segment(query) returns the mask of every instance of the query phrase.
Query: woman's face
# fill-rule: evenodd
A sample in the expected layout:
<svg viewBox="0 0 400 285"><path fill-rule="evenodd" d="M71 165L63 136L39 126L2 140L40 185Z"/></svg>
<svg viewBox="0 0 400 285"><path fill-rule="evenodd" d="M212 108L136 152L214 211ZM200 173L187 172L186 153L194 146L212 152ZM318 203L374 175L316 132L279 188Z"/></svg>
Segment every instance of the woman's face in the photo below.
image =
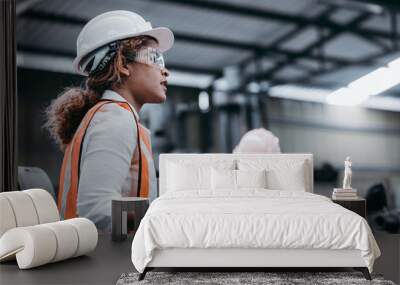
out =
<svg viewBox="0 0 400 285"><path fill-rule="evenodd" d="M128 64L129 74L130 74L126 82L126 86L137 102L142 105L146 103L161 103L166 100L167 84L167 78L169 74L168 70L165 68L163 69L159 66L155 64L148 64L135 62ZM155 40L150 39L146 42L145 47L150 47L157 48L158 44Z"/></svg>

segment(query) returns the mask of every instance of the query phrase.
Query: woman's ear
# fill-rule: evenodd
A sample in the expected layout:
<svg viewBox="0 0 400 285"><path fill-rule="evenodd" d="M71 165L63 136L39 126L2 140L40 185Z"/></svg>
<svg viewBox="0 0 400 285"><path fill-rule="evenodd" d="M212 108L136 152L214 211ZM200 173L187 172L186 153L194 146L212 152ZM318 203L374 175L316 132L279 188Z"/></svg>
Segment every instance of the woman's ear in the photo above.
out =
<svg viewBox="0 0 400 285"><path fill-rule="evenodd" d="M129 77L130 75L130 71L128 67L129 66L122 66L120 70L120 71L124 76Z"/></svg>

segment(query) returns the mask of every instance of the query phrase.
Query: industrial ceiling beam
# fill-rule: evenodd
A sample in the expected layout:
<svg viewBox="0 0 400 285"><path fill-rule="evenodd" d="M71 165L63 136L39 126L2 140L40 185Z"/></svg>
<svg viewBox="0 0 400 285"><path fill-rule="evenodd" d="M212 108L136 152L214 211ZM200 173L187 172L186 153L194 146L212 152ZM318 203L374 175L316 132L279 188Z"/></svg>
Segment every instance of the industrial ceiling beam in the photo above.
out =
<svg viewBox="0 0 400 285"><path fill-rule="evenodd" d="M35 6L40 2L43 0L23 0L25 1L19 0L16 4L16 16L20 16L24 13L30 9L31 9Z"/></svg>
<svg viewBox="0 0 400 285"><path fill-rule="evenodd" d="M371 4L378 5L382 7L385 7L389 9L393 9L399 11L400 11L400 1L396 0L349 0L349 2L356 2L361 3L365 5Z"/></svg>
<svg viewBox="0 0 400 285"><path fill-rule="evenodd" d="M267 46L261 46L250 43L246 43L235 41L224 40L213 38L197 36L179 33L175 33L177 41L185 41L199 44L210 45L228 48L233 48L245 50L251 50L258 52L276 55L279 54L286 56L288 58L302 58L316 60L320 60L321 58L311 53L297 52L275 48L270 48ZM62 15L52 14L46 12L28 11L22 16L22 18L53 22L63 24L69 24L82 26L87 23L86 19ZM324 59L333 63L337 66L348 66L354 64L364 64L360 62L333 57L325 56ZM176 67L181 70L187 70L192 69L192 71L203 73L221 74L220 70L201 69L200 71L197 67L177 66ZM391 39L395 38L398 39L398 35L394 35L390 32ZM336 33L338 33L342 30L337 30ZM316 75L320 74L319 70ZM350 30L354 28L350 26ZM168 68L171 68L170 64Z"/></svg>
<svg viewBox="0 0 400 285"><path fill-rule="evenodd" d="M64 57L74 59L76 55L76 53L71 51L62 51L57 49L39 47L31 45L27 45L19 44L17 46L17 51L26 52L36 54L51 56L58 57Z"/></svg>
<svg viewBox="0 0 400 285"><path fill-rule="evenodd" d="M308 26L304 24L300 24L290 31L284 34L279 37L273 42L268 45L268 48L273 49L275 49L288 40L289 40L298 35L303 29L307 27ZM328 18L331 14L337 11L337 8L329 6L316 17L320 19L324 18ZM244 84L247 84L248 82L256 79L254 75L250 75L245 81L244 79ZM290 56L285 58L284 61L288 61L294 58L298 57L298 55L294 55L296 56ZM321 57L321 53L316 56L317 61L325 60L327 59ZM257 72L263 72L265 71L259 70ZM337 63L340 64L344 64L342 63ZM258 56L261 54L257 54Z"/></svg>
<svg viewBox="0 0 400 285"><path fill-rule="evenodd" d="M301 31L308 27L309 26L305 23L301 23L303 24L298 24L295 28L281 36L277 38L274 42L269 44L270 49L271 48L276 48L278 47L285 42L293 38L298 35ZM328 18L329 16L337 11L337 8L329 5L329 6L325 8L325 10L320 13L315 19L321 19Z"/></svg>
<svg viewBox="0 0 400 285"><path fill-rule="evenodd" d="M292 39L301 33L303 29L307 27L306 25L299 25L294 28L280 36L272 42L268 44L268 46L264 49L277 49L280 45L289 40ZM332 13L333 13L338 9L330 7L328 7L318 16L321 17L327 17ZM251 59L256 60L264 55L262 54L264 53L257 52L256 51L254 55ZM241 62L240 65L242 69L246 66L246 63L250 61L250 60L246 58L246 59ZM315 60L320 60L320 58L316 58Z"/></svg>
<svg viewBox="0 0 400 285"><path fill-rule="evenodd" d="M369 55L359 61L358 63L345 65L337 66L332 67L325 70L316 70L309 73L305 76L293 80L279 79L273 79L270 83L271 85L288 84L313 84L313 80L314 80L316 76L320 76L329 74L335 72L337 72L343 69L355 66L361 66L365 65L366 66L371 65L376 63L376 60L384 56L388 56L389 55L398 52L393 50L388 52L384 52L380 51L372 55Z"/></svg>
<svg viewBox="0 0 400 285"><path fill-rule="evenodd" d="M397 37L398 33L398 14L392 11L390 13L390 20L392 39L393 49L398 49L399 44L398 41ZM400 7L400 4L399 5Z"/></svg>
<svg viewBox="0 0 400 285"><path fill-rule="evenodd" d="M192 35L176 32L174 32L175 38L179 41L213 46L239 50L252 51L258 54L283 55L288 58L295 57L299 57L299 52L291 51L291 50L274 47L270 47L268 44L264 46L253 43L246 43L242 42L216 38L207 37L196 35ZM336 64L343 64L348 63L348 60L333 56L327 56L326 60L332 62ZM308 54L304 56L305 59L318 60L320 59L312 54Z"/></svg>
<svg viewBox="0 0 400 285"><path fill-rule="evenodd" d="M337 36L341 33L338 29L335 31L331 31L328 35L321 38L310 44L305 48L295 57L288 58L287 60L279 62L273 67L269 70L258 75L257 75L256 79L261 80L259 79L264 79L271 80L276 73L285 67L289 64L293 63L297 59L306 57L308 55L313 53L315 49L319 48L324 45L327 41L331 40ZM351 27L357 26L364 21L369 18L370 13L362 13L354 19L348 24ZM353 61L353 64L357 64L357 61ZM344 65L349 65L347 64L341 64ZM326 59L326 56L323 57Z"/></svg>
<svg viewBox="0 0 400 285"><path fill-rule="evenodd" d="M34 46L26 45L18 45L17 50L21 52L25 52L40 55L70 58L72 65L72 61L75 56L75 52L69 51L62 51L54 49L38 47ZM218 69L208 68L197 67L173 63L169 64L167 62L167 68L171 70L201 74L208 74L213 75L219 77L222 75L222 71Z"/></svg>
<svg viewBox="0 0 400 285"><path fill-rule="evenodd" d="M265 46L253 43L248 43L217 38L213 38L196 35L191 35L184 33L174 32L175 39L178 41L187 42L212 46L249 51L253 51L259 54L270 54L274 55L279 54L283 55L289 58L294 57L299 57L299 53L284 49L273 47ZM29 11L23 15L24 19L50 22L64 24L82 26L86 24L88 20L77 17L38 11ZM332 56L326 56L325 60L338 64L346 64L350 62L344 59ZM306 54L303 58L314 60L319 60L319 58L312 54Z"/></svg>
<svg viewBox="0 0 400 285"><path fill-rule="evenodd" d="M333 31L346 32L387 39L391 39L391 33L371 28L350 27L346 24L340 24L328 19L314 19L299 15L291 15L275 11L271 11L264 8L264 9L241 6L225 3L216 2L211 0L193 0L189 1L185 0L152 0L158 2L175 3L184 6L195 7L200 9L211 10L223 13L238 15L244 17L253 17L265 20L269 20L281 22L288 24L313 26L326 28Z"/></svg>

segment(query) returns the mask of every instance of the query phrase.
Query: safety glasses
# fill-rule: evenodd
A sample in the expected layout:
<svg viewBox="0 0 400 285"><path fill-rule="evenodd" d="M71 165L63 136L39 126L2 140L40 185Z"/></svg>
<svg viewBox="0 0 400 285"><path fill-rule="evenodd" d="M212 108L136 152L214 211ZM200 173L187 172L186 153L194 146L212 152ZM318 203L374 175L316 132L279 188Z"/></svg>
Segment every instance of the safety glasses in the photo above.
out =
<svg viewBox="0 0 400 285"><path fill-rule="evenodd" d="M88 56L81 64L81 69L88 73L89 75L93 75L98 73L102 71L113 59L118 49L119 45L117 42L108 45L99 49L95 52ZM125 56L128 63L137 62L152 65L158 65L161 69L165 68L165 63L163 54L156 49L151 47L147 47L141 49L137 51L128 52Z"/></svg>
<svg viewBox="0 0 400 285"><path fill-rule="evenodd" d="M131 53L127 55L126 56L128 62L137 62L152 65L158 65L161 69L165 68L165 62L163 54L156 49L155 48L147 47Z"/></svg>

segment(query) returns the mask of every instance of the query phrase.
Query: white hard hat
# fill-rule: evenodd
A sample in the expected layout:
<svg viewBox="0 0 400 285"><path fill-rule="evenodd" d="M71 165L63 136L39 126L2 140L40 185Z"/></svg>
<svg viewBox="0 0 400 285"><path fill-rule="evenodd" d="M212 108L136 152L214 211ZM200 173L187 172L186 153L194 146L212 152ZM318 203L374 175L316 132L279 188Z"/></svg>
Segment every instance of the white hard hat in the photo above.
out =
<svg viewBox="0 0 400 285"><path fill-rule="evenodd" d="M73 63L74 69L78 74L87 75L80 65L83 58L100 47L116 41L142 35L147 35L155 38L158 42L158 49L162 52L166 51L172 47L174 40L173 32L169 29L164 27L152 28L151 22L146 22L141 16L133 12L121 10L112 11L101 14L92 19L84 26L77 39L77 55Z"/></svg>
<svg viewBox="0 0 400 285"><path fill-rule="evenodd" d="M254 129L246 133L242 138L238 144L233 151L233 153L279 153L281 152L279 143L279 139L271 132L263 128Z"/></svg>

